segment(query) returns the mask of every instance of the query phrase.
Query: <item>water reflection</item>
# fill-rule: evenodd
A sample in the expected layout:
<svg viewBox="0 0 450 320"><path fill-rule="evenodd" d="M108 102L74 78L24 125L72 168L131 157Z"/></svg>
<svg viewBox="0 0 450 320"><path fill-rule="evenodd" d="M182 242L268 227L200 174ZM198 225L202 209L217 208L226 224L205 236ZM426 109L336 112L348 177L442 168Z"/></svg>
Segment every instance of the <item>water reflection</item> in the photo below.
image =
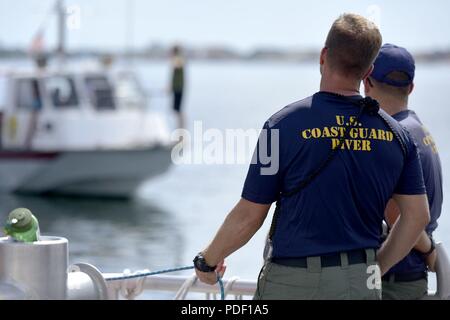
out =
<svg viewBox="0 0 450 320"><path fill-rule="evenodd" d="M183 237L174 215L162 208L147 200L114 200L56 197L49 197L6 195L2 194L0 198L0 222L6 221L7 214L16 207L27 207L39 218L41 234L63 236L69 239L70 251L70 262L87 262L95 265L105 272L116 272L128 268L133 270L147 268L155 269L165 266L181 264L180 258L184 249Z"/></svg>

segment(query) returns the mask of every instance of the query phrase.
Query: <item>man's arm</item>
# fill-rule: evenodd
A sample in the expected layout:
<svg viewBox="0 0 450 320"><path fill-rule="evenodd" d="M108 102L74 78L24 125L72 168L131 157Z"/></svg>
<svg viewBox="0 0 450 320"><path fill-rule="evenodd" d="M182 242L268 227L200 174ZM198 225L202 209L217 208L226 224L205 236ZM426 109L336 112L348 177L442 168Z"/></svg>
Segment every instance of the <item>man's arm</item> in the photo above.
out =
<svg viewBox="0 0 450 320"><path fill-rule="evenodd" d="M421 195L394 195L393 199L396 201L401 213L398 219L395 223L387 239L378 253L378 261L382 274L384 274L393 266L406 256L416 244L421 233L429 222L430 221L430 217L427 198L425 194Z"/></svg>
<svg viewBox="0 0 450 320"><path fill-rule="evenodd" d="M395 200L391 199L388 203L385 212L385 216L387 224L391 227L395 224L400 215L400 210ZM427 253L430 249L432 245L430 238L426 232L427 231L422 231L417 242L413 248L418 251L423 253ZM436 252L434 251L426 258L426 262L430 270L434 272L434 268L436 260Z"/></svg>
<svg viewBox="0 0 450 320"><path fill-rule="evenodd" d="M246 244L261 227L269 211L271 204L265 205L254 203L244 199L241 199L228 215L213 240L206 249L202 251L206 262L210 266L219 266L217 272L222 273L225 271L222 265L225 258ZM215 284L217 280L215 273L204 273L196 270L197 275L201 281L210 284Z"/></svg>

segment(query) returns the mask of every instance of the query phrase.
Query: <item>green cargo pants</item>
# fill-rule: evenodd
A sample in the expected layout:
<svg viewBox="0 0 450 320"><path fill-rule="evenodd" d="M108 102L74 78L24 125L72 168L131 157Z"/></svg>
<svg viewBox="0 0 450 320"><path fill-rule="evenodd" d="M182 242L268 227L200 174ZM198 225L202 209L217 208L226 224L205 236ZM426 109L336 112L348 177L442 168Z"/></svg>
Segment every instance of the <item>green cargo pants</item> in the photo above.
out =
<svg viewBox="0 0 450 320"><path fill-rule="evenodd" d="M423 298L427 294L428 286L428 281L425 279L414 281L408 282L404 282L382 281L382 300L418 300Z"/></svg>
<svg viewBox="0 0 450 320"><path fill-rule="evenodd" d="M254 298L256 300L364 300L368 299L373 300L381 300L381 279L379 274L374 275L368 272L368 267L376 264L374 254L368 256L366 264L362 264L348 265L346 253L341 253L341 262L342 266L322 268L320 264L320 258L316 257L308 258L307 264L307 268L288 267L270 262L265 265L258 280L258 286ZM374 280L378 285L374 287L367 283Z"/></svg>

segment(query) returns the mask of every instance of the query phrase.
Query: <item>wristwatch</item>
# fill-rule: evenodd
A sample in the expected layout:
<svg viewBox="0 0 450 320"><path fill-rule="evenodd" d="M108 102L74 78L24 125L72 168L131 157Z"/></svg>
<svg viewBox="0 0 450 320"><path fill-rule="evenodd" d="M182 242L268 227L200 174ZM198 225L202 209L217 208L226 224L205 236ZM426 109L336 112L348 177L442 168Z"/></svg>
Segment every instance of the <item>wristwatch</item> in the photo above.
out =
<svg viewBox="0 0 450 320"><path fill-rule="evenodd" d="M201 252L197 254L193 261L194 263L194 267L198 270L202 272L207 272L207 273L215 271L217 266L210 266L207 264L203 255Z"/></svg>
<svg viewBox="0 0 450 320"><path fill-rule="evenodd" d="M425 258L429 256L431 254L432 254L435 249L435 243L431 235L429 235L429 238L431 242L431 246L428 252L424 253L421 254L425 257Z"/></svg>

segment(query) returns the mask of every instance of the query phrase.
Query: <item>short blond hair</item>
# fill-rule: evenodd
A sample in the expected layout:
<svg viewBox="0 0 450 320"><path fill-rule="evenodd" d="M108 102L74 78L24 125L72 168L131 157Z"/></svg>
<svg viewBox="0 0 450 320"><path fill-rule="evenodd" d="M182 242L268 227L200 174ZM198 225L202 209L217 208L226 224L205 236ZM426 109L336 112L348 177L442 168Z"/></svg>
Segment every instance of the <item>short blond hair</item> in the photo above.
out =
<svg viewBox="0 0 450 320"><path fill-rule="evenodd" d="M382 44L382 36L377 26L371 21L360 15L347 13L340 16L333 24L327 37L325 45L327 49L327 57L331 68L343 75L360 79L362 79L373 63L378 54Z"/></svg>

